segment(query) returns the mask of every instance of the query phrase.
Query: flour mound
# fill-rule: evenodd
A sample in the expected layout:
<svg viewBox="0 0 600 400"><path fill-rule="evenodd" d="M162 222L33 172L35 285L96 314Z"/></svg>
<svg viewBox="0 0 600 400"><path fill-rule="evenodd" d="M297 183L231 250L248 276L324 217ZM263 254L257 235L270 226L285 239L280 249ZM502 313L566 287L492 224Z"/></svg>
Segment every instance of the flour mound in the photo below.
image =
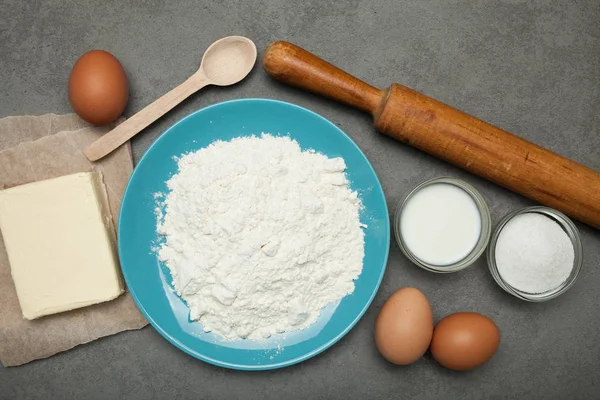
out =
<svg viewBox="0 0 600 400"><path fill-rule="evenodd" d="M176 291L188 303L191 319L199 321L207 332L213 331L226 339L262 339L274 334L304 329L316 321L322 308L353 292L355 279L361 274L364 254L364 235L359 218L360 202L356 192L349 189L345 173L346 164L342 158L329 158L313 151L301 151L299 144L288 137L263 136L238 138L228 142L218 141L203 149L182 156L178 161L178 171L167 183L169 191L164 201L166 211L158 217L157 232L166 238L158 250L158 257L170 269Z"/></svg>

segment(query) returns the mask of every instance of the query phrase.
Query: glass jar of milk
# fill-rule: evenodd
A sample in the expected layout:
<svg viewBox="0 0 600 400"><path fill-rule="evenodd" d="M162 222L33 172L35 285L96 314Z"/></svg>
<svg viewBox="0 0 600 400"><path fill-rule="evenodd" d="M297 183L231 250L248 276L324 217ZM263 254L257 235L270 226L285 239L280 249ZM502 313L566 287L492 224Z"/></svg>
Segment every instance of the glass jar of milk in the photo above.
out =
<svg viewBox="0 0 600 400"><path fill-rule="evenodd" d="M429 271L440 273L447 273L459 271L473 264L485 251L491 235L491 219L489 210L485 200L477 190L465 182L454 178L442 177L425 181L417 186L400 201L394 217L395 237L403 253L415 264Z"/></svg>

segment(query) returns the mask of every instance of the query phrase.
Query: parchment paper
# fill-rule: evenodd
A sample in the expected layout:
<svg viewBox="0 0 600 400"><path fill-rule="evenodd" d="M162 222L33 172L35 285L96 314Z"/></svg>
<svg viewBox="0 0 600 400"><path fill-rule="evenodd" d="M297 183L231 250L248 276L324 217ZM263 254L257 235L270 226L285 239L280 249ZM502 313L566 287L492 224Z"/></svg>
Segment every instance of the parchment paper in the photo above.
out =
<svg viewBox="0 0 600 400"><path fill-rule="evenodd" d="M63 131L71 131L80 129L91 126L74 114L57 115L55 114L47 114L39 116L11 116L0 119L0 151L11 148L23 142L31 141Z"/></svg>
<svg viewBox="0 0 600 400"><path fill-rule="evenodd" d="M39 117L42 123L34 117L25 117L22 127L18 121L20 117L11 117L0 120L0 147L14 145L17 140L38 139L18 144L12 148L0 151L0 189L68 174L95 170L102 172L107 189L113 219L116 227L121 198L133 167L130 145L123 146L102 160L92 164L83 156L82 149L111 128L90 127L68 132L56 132L64 128L80 127L87 125L73 115L61 116L48 115ZM31 322L23 318L10 272L10 268L4 244L0 235L0 360L4 366L20 365L36 359L45 358L78 345L126 330L137 329L145 326L147 322L136 307L129 291L112 301L63 313L47 316Z"/></svg>

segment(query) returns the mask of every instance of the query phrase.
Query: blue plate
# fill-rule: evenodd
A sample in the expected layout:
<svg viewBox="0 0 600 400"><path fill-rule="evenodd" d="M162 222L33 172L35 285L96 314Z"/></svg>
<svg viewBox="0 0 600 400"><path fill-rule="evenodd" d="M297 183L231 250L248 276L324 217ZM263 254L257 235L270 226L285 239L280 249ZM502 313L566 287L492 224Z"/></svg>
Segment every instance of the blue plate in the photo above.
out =
<svg viewBox="0 0 600 400"><path fill-rule="evenodd" d="M125 280L134 299L141 311L156 330L178 348L199 359L219 366L244 370L262 370L279 368L300 362L320 353L342 338L359 320L373 300L384 274L389 249L390 231L388 212L382 188L372 167L362 152L349 137L332 123L307 109L284 102L264 99L243 99L216 104L193 113L170 127L149 149L136 166L125 192L120 211L118 243L120 258ZM214 334L204 332L200 324L189 320L189 310L184 301L174 293L168 268L159 261L151 249L161 240L156 233L155 193L167 192L166 181L177 171L176 156L205 147L217 140L229 140L236 137L258 135L263 132L289 136L297 141L302 149L313 149L330 157L343 157L347 165L347 174L352 189L357 191L364 207L359 218L369 227L365 231L365 254L363 271L357 281L355 291L337 303L327 306L316 323L304 330L271 337L263 341L224 341Z"/></svg>

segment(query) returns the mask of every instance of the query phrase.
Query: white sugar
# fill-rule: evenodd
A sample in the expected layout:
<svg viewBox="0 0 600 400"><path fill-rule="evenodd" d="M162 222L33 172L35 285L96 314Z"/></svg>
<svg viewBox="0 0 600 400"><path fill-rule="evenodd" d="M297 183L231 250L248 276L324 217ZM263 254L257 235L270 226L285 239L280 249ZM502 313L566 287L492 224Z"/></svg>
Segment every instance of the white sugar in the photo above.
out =
<svg viewBox="0 0 600 400"><path fill-rule="evenodd" d="M569 237L559 224L552 219L539 213L532 212L516 216L504 226L499 236L495 250L496 262L499 273L503 280L514 288L523 292L534 294L545 293L558 287L567 280L573 268L574 262L574 247Z"/></svg>

